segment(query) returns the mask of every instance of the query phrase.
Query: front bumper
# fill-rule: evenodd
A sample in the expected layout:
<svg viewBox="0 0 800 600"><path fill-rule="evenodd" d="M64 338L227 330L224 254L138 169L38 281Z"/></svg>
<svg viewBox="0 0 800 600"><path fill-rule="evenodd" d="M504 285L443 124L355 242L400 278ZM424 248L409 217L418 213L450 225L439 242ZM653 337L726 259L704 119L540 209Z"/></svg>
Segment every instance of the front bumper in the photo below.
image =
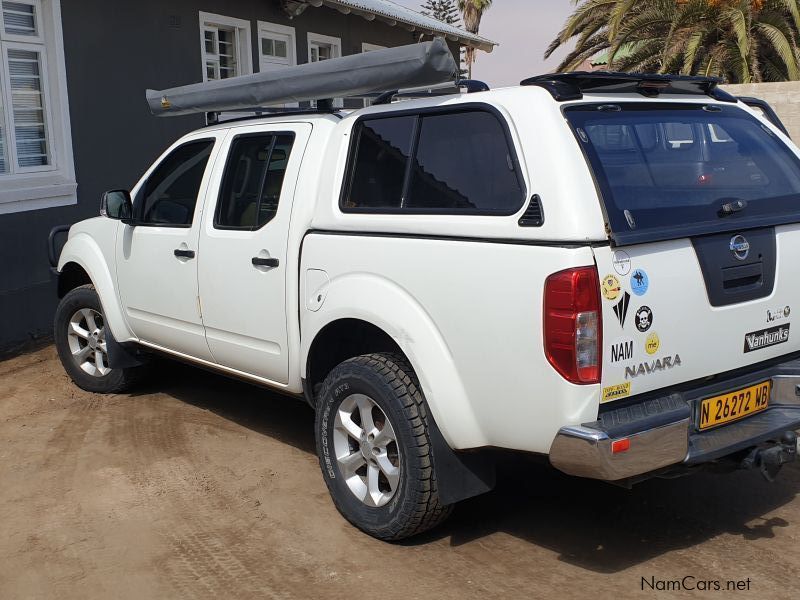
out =
<svg viewBox="0 0 800 600"><path fill-rule="evenodd" d="M611 481L639 478L675 466L690 467L708 463L769 442L778 442L785 432L800 429L800 358L789 361L720 377L712 383L683 386L666 394L652 395L621 404L604 405L596 422L562 428L557 434L549 453L550 462L559 470L572 475ZM697 408L701 399L740 389L771 378L773 385L769 408L741 420L701 433L697 428ZM615 453L611 449L614 440L629 440L629 449Z"/></svg>

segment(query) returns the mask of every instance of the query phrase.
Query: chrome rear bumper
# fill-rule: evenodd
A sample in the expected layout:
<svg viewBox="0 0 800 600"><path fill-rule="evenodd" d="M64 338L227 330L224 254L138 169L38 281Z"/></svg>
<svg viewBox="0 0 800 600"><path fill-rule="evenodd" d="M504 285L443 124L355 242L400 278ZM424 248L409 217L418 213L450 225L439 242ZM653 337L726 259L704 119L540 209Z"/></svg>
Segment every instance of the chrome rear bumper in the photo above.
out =
<svg viewBox="0 0 800 600"><path fill-rule="evenodd" d="M551 446L549 456L552 466L570 475L612 481L635 478L672 466L693 466L715 461L726 456L769 442L780 440L783 433L800 429L800 359L709 385L673 393L662 398L650 398L626 406L605 411L597 422L561 428ZM773 379L770 407L765 411L703 433L696 429L696 407L701 399L734 390L765 379ZM623 439L629 440L628 450L612 453L612 442Z"/></svg>
<svg viewBox="0 0 800 600"><path fill-rule="evenodd" d="M571 475L612 481L629 478L680 462L686 457L688 449L688 440L689 418L671 424L639 432L629 436L630 446L627 451L614 454L611 450L612 438L605 432L583 426L561 428L550 450L550 462L558 469Z"/></svg>

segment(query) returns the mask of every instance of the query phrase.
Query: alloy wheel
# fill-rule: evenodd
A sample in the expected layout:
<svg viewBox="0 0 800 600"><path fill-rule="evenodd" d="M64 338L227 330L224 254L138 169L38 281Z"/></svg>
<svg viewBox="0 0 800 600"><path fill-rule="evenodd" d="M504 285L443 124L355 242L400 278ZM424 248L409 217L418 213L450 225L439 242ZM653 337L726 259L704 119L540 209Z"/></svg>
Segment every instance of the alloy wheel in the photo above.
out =
<svg viewBox="0 0 800 600"><path fill-rule="evenodd" d="M108 358L104 319L101 313L91 308L82 308L75 312L68 322L68 340L69 348L76 365L91 376L100 377L107 375L111 370L108 364Z"/></svg>
<svg viewBox="0 0 800 600"><path fill-rule="evenodd" d="M333 431L333 442L335 455L341 472L350 490L361 502L370 507L380 507L389 502L398 489L400 480L400 457L395 432L385 413L372 398L363 394L351 394L342 401L336 413Z"/></svg>

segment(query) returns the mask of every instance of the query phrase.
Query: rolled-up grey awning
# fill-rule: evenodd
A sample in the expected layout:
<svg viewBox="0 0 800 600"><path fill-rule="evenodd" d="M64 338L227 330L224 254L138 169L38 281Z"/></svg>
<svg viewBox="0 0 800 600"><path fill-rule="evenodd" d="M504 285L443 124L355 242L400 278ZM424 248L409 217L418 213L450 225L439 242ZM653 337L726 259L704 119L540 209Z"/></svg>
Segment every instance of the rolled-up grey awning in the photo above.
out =
<svg viewBox="0 0 800 600"><path fill-rule="evenodd" d="M438 37L435 41L378 50L266 72L183 86L160 91L147 89L146 96L152 114L159 116L174 116L205 112L247 110L292 102L361 96L376 92L427 86L457 79L458 67L446 43Z"/></svg>

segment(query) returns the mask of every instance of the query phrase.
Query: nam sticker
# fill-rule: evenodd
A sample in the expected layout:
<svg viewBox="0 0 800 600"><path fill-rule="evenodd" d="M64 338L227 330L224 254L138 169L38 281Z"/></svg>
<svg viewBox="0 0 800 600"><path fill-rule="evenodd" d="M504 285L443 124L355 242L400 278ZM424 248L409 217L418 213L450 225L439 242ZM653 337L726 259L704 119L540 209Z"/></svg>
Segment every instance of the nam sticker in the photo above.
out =
<svg viewBox="0 0 800 600"><path fill-rule="evenodd" d="M604 298L608 300L616 300L621 291L621 285L616 275L610 274L604 277L601 283L601 288Z"/></svg>
<svg viewBox="0 0 800 600"><path fill-rule="evenodd" d="M626 397L630 395L631 385L630 381L625 383L613 385L602 389L602 402L605 402L615 400Z"/></svg>
<svg viewBox="0 0 800 600"><path fill-rule="evenodd" d="M633 358L634 350L634 344L633 340L627 340L611 344L610 352L611 362L614 363L622 361L628 361Z"/></svg>

